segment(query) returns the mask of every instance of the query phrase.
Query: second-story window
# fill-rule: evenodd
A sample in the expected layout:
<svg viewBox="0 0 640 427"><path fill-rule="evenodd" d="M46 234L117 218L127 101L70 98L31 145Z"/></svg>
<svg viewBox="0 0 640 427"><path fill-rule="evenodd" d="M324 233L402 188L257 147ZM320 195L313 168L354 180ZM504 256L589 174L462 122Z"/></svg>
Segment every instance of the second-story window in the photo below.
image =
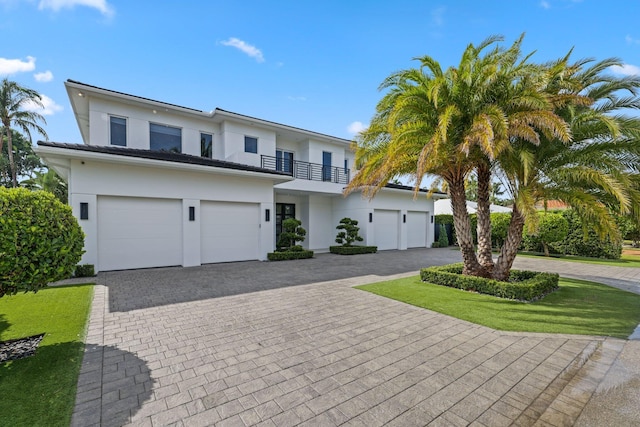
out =
<svg viewBox="0 0 640 427"><path fill-rule="evenodd" d="M258 149L257 147L258 143L258 139L255 137L245 136L244 139L244 151L248 153L258 153Z"/></svg>
<svg viewBox="0 0 640 427"><path fill-rule="evenodd" d="M201 138L201 157L212 158L212 135L210 134L202 133L200 134Z"/></svg>
<svg viewBox="0 0 640 427"><path fill-rule="evenodd" d="M181 153L181 129L179 128L163 125L152 123L150 123L150 150L157 151L166 151L170 152Z"/></svg>
<svg viewBox="0 0 640 427"><path fill-rule="evenodd" d="M110 116L110 144L113 145L126 147L127 143L127 132L126 125L127 123L126 118L113 116Z"/></svg>
<svg viewBox="0 0 640 427"><path fill-rule="evenodd" d="M292 173L293 169L293 153L288 151L280 150L276 150L276 170L285 172Z"/></svg>

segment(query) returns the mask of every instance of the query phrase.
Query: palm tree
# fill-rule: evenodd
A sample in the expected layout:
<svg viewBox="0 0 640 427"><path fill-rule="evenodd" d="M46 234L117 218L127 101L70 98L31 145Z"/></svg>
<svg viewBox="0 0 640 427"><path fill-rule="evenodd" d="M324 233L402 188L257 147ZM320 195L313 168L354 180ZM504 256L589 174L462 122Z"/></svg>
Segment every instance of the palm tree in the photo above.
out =
<svg viewBox="0 0 640 427"><path fill-rule="evenodd" d="M569 123L573 137L569 143L553 138L542 137L537 147L519 139L511 145L512 150L503 152L499 160L501 172L515 201L507 238L495 267L494 276L499 279L507 278L521 240L525 219L531 219L530 223L535 224L535 202L549 200L561 200L577 211L584 223L597 231L601 237L617 230L613 213L630 214L640 220L640 119L623 115L625 109L640 109L640 78L632 77L617 78L607 73L609 67L621 64L616 58L598 62L588 59L568 65L568 56L548 65L548 77L546 90L554 100L557 113Z"/></svg>
<svg viewBox="0 0 640 427"><path fill-rule="evenodd" d="M34 129L44 136L44 138L48 138L46 132L37 122L47 123L41 114L32 111L24 110L30 104L43 108L41 95L34 90L21 86L17 83L9 80L5 77L0 85L0 119L7 137L9 163L11 171L13 188L18 186L16 173L16 169L13 156L13 146L11 125L21 129L28 137L31 142L31 135L30 130ZM3 139L0 134L0 154L2 151Z"/></svg>
<svg viewBox="0 0 640 427"><path fill-rule="evenodd" d="M550 134L563 138L567 137L566 124L551 112L551 105L546 98L533 88L533 75L536 69L520 58L521 37L507 50L494 46L502 38L493 36L476 46L470 44L465 50L457 68L452 67L443 72L439 63L429 56L419 57L421 67L392 73L379 88L389 90L379 103L368 128L357 136L355 143L357 173L345 192L362 189L364 194L371 197L393 177L402 174L410 176L415 183L416 193L424 176L429 174L446 182L451 199L455 229L464 264L463 274L490 276L492 266L491 253L490 224L486 227L484 215L478 214L479 222L490 231L479 232L479 239L483 239L480 262L476 254L472 239L471 226L466 206L465 181L472 170L477 169L480 193L480 181L491 180L491 164L508 145L514 136L537 142L537 129L541 127L548 129ZM484 210L483 194L479 194L479 208ZM487 190L486 221L489 216ZM484 53L492 45L492 50Z"/></svg>
<svg viewBox="0 0 640 427"><path fill-rule="evenodd" d="M68 203L67 183L61 179L55 171L51 169L47 169L46 172L34 172L34 176L28 179L21 181L21 186L34 190L40 190L47 191L53 194L64 204Z"/></svg>

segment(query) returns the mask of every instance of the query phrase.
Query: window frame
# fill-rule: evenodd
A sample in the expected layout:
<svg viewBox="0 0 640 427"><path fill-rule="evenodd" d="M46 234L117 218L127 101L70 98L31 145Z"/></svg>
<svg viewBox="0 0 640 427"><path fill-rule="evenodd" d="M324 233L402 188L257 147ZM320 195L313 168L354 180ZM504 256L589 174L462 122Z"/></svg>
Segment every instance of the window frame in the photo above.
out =
<svg viewBox="0 0 640 427"><path fill-rule="evenodd" d="M181 127L173 126L161 123L153 122L149 122L149 149L152 151L162 151L167 152L182 153L182 132L183 128ZM151 131L152 126L159 126L165 128L169 128L179 130L180 134L180 140L179 151L176 152L171 150L160 149L156 149L152 148L152 129Z"/></svg>
<svg viewBox="0 0 640 427"><path fill-rule="evenodd" d="M201 146L200 144L201 150L201 157L206 158L213 158L213 133L211 132L200 131L200 138ZM210 155L206 156L203 152L203 135L207 135L211 137L210 145L208 148L208 154Z"/></svg>
<svg viewBox="0 0 640 427"><path fill-rule="evenodd" d="M259 138L254 136L246 135L244 135L244 151L245 153L258 154L258 142ZM247 149L248 147L247 142L248 144L248 139L252 139L255 140L255 151L252 151Z"/></svg>
<svg viewBox="0 0 640 427"><path fill-rule="evenodd" d="M128 118L123 116L113 115L109 115L109 145L112 146L123 147L127 147L128 133ZM113 123L112 119L119 119L124 121L124 145L118 144L113 144L113 131L112 127Z"/></svg>

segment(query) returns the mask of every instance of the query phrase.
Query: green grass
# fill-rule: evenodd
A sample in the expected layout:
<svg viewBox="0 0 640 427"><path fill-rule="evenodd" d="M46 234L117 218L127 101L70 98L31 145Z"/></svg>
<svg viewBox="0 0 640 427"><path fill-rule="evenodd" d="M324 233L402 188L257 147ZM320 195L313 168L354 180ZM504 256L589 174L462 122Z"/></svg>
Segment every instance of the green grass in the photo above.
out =
<svg viewBox="0 0 640 427"><path fill-rule="evenodd" d="M546 257L542 254L527 252L519 252L517 256L522 257L543 258L547 260L555 260L602 265L624 267L629 267L640 268L640 256L636 255L622 255L620 259L608 259L573 256L551 255L550 257Z"/></svg>
<svg viewBox="0 0 640 427"><path fill-rule="evenodd" d="M25 337L45 333L35 356L19 360L0 363L0 426L69 426L75 400L76 384L82 359L83 343L94 286L88 285L59 286L42 289L36 293L20 294L0 298L0 341Z"/></svg>
<svg viewBox="0 0 640 427"><path fill-rule="evenodd" d="M561 278L559 290L534 303L526 303L473 293L447 287L421 282L419 276L359 286L357 288L376 294L499 330L510 331L577 334L607 336L627 338L640 322L640 295L635 294L592 282Z"/></svg>

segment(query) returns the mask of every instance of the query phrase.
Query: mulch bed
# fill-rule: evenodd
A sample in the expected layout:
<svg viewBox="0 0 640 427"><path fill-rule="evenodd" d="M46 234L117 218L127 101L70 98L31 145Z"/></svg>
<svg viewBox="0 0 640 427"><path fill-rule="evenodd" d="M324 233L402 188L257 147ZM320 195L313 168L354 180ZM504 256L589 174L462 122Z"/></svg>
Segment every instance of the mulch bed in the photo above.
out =
<svg viewBox="0 0 640 427"><path fill-rule="evenodd" d="M17 339L0 342L0 363L8 361L20 359L35 355L36 349L44 336L44 332L43 334L36 335L24 338Z"/></svg>

